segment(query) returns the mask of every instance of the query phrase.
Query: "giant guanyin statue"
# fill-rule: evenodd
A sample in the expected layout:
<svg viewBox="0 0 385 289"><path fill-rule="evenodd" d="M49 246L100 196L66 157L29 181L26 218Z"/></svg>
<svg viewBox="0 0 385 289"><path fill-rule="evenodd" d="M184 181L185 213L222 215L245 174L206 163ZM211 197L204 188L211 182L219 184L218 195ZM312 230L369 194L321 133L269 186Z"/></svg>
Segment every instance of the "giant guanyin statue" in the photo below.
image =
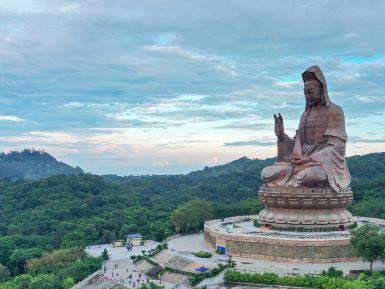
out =
<svg viewBox="0 0 385 289"><path fill-rule="evenodd" d="M351 201L352 194L349 187L350 177L345 158L347 137L345 129L345 120L343 110L329 99L326 80L319 66L311 66L301 75L304 82L304 91L306 102L305 110L301 116L299 126L293 139L285 133L282 114L274 115L278 149L277 162L263 169L261 177L264 184L260 190L260 200L266 205L266 209L259 216L260 222L268 227L269 224L278 227L287 228L291 225L300 225L301 228L316 229L320 227L332 229L345 229L351 220L351 214L344 209Z"/></svg>

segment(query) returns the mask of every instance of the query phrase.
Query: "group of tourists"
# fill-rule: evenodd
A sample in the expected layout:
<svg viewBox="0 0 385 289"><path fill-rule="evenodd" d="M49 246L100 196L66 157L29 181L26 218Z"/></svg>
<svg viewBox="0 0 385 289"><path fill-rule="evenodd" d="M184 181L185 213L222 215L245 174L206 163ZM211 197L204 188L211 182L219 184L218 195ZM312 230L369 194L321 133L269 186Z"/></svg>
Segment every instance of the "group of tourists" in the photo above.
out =
<svg viewBox="0 0 385 289"><path fill-rule="evenodd" d="M119 283L127 286L133 288L138 288L143 284L148 284L150 281L150 279L139 272L137 276L134 276L132 273L125 277L117 272L112 271L111 273L105 274L105 276ZM119 267L115 263L114 268L116 269ZM128 270L127 268L127 272L128 274Z"/></svg>

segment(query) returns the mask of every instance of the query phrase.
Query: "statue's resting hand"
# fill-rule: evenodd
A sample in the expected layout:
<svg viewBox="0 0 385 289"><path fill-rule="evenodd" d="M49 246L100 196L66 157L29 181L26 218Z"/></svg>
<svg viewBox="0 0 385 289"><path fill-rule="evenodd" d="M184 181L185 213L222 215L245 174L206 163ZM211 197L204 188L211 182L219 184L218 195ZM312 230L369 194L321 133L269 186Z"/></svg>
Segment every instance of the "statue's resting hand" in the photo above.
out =
<svg viewBox="0 0 385 289"><path fill-rule="evenodd" d="M278 112L278 117L275 113L274 115L275 125L274 130L277 137L280 141L283 140L284 136L284 127L282 115L279 113Z"/></svg>
<svg viewBox="0 0 385 289"><path fill-rule="evenodd" d="M309 167L315 166L319 166L320 165L319 163L312 160L309 157L303 156L299 157L293 157L287 158L287 161L295 165L294 166L292 173L294 175L303 170Z"/></svg>
<svg viewBox="0 0 385 289"><path fill-rule="evenodd" d="M313 161L308 157L306 156L289 156L291 157L287 157L286 160L291 163L296 165L300 165L311 162Z"/></svg>

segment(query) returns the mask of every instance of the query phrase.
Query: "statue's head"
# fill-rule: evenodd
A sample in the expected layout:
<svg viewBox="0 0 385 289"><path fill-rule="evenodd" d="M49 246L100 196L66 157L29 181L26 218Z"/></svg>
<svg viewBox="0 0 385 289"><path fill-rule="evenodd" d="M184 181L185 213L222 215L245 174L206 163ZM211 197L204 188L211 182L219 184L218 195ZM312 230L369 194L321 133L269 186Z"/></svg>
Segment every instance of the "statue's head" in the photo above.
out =
<svg viewBox="0 0 385 289"><path fill-rule="evenodd" d="M314 73L309 71L305 71L302 76L304 81L304 91L306 102L306 107L312 107L316 106L320 104L325 104L325 99L324 94L323 85L318 79Z"/></svg>

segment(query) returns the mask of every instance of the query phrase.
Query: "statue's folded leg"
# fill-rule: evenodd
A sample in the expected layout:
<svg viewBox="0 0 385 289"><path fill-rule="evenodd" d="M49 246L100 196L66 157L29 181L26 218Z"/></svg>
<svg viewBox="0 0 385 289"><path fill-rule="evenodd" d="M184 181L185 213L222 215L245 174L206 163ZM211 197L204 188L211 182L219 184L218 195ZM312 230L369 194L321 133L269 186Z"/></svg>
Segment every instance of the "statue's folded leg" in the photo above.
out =
<svg viewBox="0 0 385 289"><path fill-rule="evenodd" d="M323 187L328 185L328 178L326 173L322 166L314 166L305 169L297 173L294 177L295 182L302 186L307 187Z"/></svg>
<svg viewBox="0 0 385 289"><path fill-rule="evenodd" d="M285 163L281 163L279 164L275 164L264 168L261 173L261 178L263 182L269 185L275 186L279 186L284 184L290 177L292 168L293 167L291 164Z"/></svg>

